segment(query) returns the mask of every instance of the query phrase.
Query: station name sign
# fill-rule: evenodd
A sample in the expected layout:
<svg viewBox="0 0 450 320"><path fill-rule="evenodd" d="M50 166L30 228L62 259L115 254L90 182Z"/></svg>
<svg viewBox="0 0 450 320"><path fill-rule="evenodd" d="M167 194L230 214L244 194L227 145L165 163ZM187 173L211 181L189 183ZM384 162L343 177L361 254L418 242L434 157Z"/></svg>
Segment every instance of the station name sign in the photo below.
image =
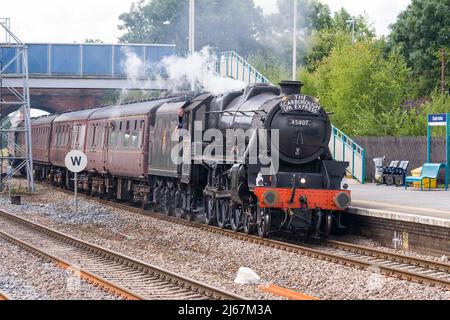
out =
<svg viewBox="0 0 450 320"><path fill-rule="evenodd" d="M428 122L429 126L446 126L447 124L447 119L448 115L446 114L437 114L433 115L429 115L428 118Z"/></svg>
<svg viewBox="0 0 450 320"><path fill-rule="evenodd" d="M317 104L314 98L308 96L300 95L296 95L287 97L280 103L280 107L283 113L287 113L295 111L305 111L316 114L319 114L321 110L321 105Z"/></svg>

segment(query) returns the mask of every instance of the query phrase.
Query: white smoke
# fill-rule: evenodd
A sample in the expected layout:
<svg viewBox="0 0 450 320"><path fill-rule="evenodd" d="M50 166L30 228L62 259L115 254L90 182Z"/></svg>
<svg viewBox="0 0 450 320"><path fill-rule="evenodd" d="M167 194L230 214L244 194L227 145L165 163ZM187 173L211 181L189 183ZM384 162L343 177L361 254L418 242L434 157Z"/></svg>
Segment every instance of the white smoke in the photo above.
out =
<svg viewBox="0 0 450 320"><path fill-rule="evenodd" d="M205 47L200 52L196 52L184 58L182 57L171 56L163 59L162 64L163 69L166 70L168 77L170 89L176 91L183 87L187 83L190 87L191 91L207 91L216 94L220 94L232 91L240 90L245 87L245 83L234 79L222 77L216 72L216 66L218 62L217 56L211 52L209 48Z"/></svg>
<svg viewBox="0 0 450 320"><path fill-rule="evenodd" d="M207 46L200 51L185 57L173 56L165 57L158 65L150 65L145 63L137 54L130 50L124 49L123 52L126 58L121 64L127 76L128 83L126 88L122 91L122 96L127 94L129 88L144 90L154 89L165 90L175 93L189 91L206 91L216 95L238 90L242 90L246 85L243 81L222 77L216 72L216 66L218 61L217 57ZM145 74L153 74L152 79L145 78Z"/></svg>

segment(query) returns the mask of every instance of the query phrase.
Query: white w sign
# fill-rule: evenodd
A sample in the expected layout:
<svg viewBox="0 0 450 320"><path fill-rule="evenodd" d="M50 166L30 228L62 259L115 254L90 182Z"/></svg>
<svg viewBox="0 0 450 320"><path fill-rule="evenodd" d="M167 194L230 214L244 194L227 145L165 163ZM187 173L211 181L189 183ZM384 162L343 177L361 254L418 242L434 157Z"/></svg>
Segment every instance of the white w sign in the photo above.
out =
<svg viewBox="0 0 450 320"><path fill-rule="evenodd" d="M81 172L86 168L87 164L87 157L82 151L74 150L67 154L65 160L65 164L68 170L72 172L77 173Z"/></svg>

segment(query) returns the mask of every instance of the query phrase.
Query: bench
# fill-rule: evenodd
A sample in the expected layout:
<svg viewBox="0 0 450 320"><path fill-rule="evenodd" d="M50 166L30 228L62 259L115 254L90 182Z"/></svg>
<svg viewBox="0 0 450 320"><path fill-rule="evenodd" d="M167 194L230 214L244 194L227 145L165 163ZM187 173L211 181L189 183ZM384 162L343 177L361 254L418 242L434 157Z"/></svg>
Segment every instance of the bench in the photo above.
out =
<svg viewBox="0 0 450 320"><path fill-rule="evenodd" d="M409 167L409 161L392 161L389 166L382 169L382 181L379 185L383 185L392 186L390 185L404 186L408 167Z"/></svg>
<svg viewBox="0 0 450 320"><path fill-rule="evenodd" d="M398 186L404 186L406 182L406 178L409 165L410 162L408 161L402 161L398 167L393 170L392 174L394 177L394 183Z"/></svg>
<svg viewBox="0 0 450 320"><path fill-rule="evenodd" d="M382 168L382 176L381 181L378 185L378 186L386 184L387 185L393 184L393 179L389 179L392 177L392 173L395 168L397 168L399 161L392 161L389 166L385 167Z"/></svg>
<svg viewBox="0 0 450 320"><path fill-rule="evenodd" d="M416 183L420 182L421 186L421 190L423 191L423 184L424 180L429 180L429 189L431 189L431 181L433 180L437 180L439 176L441 169L446 169L446 165L441 163L442 164L435 164L427 163L423 165L422 171L420 177L406 177L405 184L405 189L409 188L408 187L408 183Z"/></svg>

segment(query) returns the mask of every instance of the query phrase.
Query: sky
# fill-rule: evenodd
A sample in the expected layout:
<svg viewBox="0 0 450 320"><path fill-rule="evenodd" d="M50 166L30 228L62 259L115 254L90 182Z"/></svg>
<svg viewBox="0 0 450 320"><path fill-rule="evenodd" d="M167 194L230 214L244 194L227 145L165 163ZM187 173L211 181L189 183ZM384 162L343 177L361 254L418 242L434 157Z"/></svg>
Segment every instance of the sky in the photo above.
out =
<svg viewBox="0 0 450 320"><path fill-rule="evenodd" d="M101 39L107 43L116 43L118 38L121 34L117 27L120 22L118 18L120 14L129 10L133 0L80 0L76 1L58 0L0 0L0 17L7 17L11 18L12 29L23 42L61 42L65 43L82 42L86 39ZM399 13L407 7L411 0L372 0L368 1L358 0L319 0L326 3L334 10L344 7L352 14L361 14L366 12L370 18L379 35L388 34L388 26L395 21ZM256 4L262 7L265 13L271 13L276 11L276 0L255 0Z"/></svg>

